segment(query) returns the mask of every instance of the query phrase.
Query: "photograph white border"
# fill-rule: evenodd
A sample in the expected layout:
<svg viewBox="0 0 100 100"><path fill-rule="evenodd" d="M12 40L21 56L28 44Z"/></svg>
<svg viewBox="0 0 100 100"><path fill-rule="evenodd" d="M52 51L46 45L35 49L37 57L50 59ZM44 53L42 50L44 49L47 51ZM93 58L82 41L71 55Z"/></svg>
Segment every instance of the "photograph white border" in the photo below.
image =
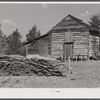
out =
<svg viewBox="0 0 100 100"><path fill-rule="evenodd" d="M0 88L0 98L100 98L100 89L98 88ZM68 1L64 2L33 2L35 1L31 2L12 2L10 1L6 2L0 1L0 4L100 4L100 2L66 2Z"/></svg>

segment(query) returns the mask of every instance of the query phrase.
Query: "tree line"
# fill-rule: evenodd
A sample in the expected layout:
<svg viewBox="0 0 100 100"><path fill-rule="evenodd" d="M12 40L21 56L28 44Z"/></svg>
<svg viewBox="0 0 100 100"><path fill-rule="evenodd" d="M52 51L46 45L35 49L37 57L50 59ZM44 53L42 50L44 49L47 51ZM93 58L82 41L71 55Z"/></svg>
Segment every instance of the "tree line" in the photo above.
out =
<svg viewBox="0 0 100 100"><path fill-rule="evenodd" d="M16 30L12 32L9 36L6 37L5 35L3 36L2 37L1 47L4 48L2 47L6 48L2 50L4 51L5 49L5 54L12 55L16 54L25 55L26 54L25 51L26 53L25 48L23 50L22 45L23 42L21 41L22 37L21 33L17 30L19 29L16 29ZM29 31L26 35L26 40L29 41L33 40L41 35L40 30L38 30L36 25L34 25Z"/></svg>

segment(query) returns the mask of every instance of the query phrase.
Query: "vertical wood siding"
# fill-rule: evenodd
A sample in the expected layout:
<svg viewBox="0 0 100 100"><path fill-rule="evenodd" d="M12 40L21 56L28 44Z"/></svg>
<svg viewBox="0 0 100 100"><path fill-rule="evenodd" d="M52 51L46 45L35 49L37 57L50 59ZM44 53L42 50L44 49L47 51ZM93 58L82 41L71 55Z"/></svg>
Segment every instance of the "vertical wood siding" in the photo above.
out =
<svg viewBox="0 0 100 100"><path fill-rule="evenodd" d="M64 58L64 59L68 59L69 55L72 60L73 56L73 43L68 43L67 41L64 45L64 46L63 50L64 48L63 52L64 56L63 54Z"/></svg>

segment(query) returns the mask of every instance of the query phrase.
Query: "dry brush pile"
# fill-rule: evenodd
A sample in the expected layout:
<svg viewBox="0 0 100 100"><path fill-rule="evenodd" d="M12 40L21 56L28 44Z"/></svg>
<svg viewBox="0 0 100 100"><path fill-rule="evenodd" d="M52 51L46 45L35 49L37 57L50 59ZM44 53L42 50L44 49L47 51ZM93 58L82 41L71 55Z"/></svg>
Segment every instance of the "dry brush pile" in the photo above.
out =
<svg viewBox="0 0 100 100"><path fill-rule="evenodd" d="M63 67L65 66L56 66L49 61L41 59L21 59L5 56L1 57L0 58L0 76L9 76L7 75L12 76L23 76L25 75L30 76L34 75L43 76L64 76L67 70L65 70L67 69Z"/></svg>

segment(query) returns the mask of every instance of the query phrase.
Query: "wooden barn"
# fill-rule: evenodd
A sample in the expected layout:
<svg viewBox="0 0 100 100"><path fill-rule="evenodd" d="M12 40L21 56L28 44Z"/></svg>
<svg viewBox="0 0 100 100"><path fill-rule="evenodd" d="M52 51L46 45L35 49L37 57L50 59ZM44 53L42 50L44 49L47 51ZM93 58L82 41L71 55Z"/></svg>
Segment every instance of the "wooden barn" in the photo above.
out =
<svg viewBox="0 0 100 100"><path fill-rule="evenodd" d="M71 15L69 15L63 19L56 25L46 34L38 38L36 38L34 42L32 41L27 42L27 55L39 54L40 55L52 56L58 58L64 58L68 59L69 55L72 59L79 59L77 58L86 59L90 57L96 53L98 52L99 48L99 32L92 30L90 26L89 25L85 23L81 20Z"/></svg>

